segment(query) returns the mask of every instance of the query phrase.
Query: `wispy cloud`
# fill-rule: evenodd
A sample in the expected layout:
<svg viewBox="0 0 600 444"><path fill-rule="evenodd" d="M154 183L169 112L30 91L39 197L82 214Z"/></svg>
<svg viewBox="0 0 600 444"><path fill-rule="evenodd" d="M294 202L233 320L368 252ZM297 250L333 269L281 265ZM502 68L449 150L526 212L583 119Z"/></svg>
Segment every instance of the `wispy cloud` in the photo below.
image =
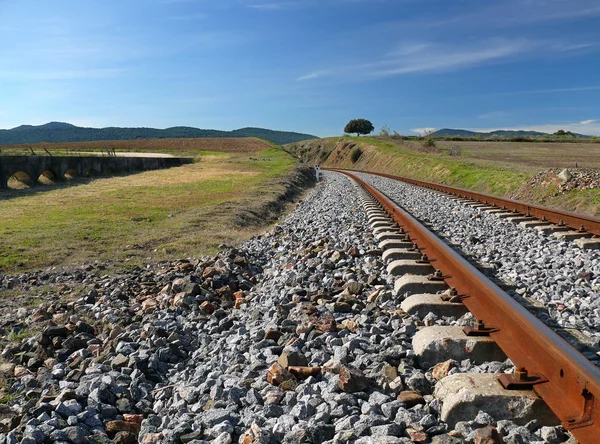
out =
<svg viewBox="0 0 600 444"><path fill-rule="evenodd" d="M326 69L313 71L297 78L297 80L309 80L327 76L345 77L357 80L396 76L406 74L426 72L442 72L463 69L528 53L539 47L542 43L523 39L514 40L494 39L474 44L466 45L449 45L437 43L422 42L406 45L381 57L381 59L367 63L334 69Z"/></svg>
<svg viewBox="0 0 600 444"><path fill-rule="evenodd" d="M322 71L317 71L306 74L301 76L296 79L298 81L304 81L311 80L328 75L331 71L324 70Z"/></svg>
<svg viewBox="0 0 600 444"><path fill-rule="evenodd" d="M585 120L580 122L581 125L589 125L594 123L597 121L594 119L588 119L590 120Z"/></svg>
<svg viewBox="0 0 600 444"><path fill-rule="evenodd" d="M548 89L532 90L505 92L493 93L489 95L518 95L537 94L560 93L580 92L600 90L600 84L595 86L572 87L556 88Z"/></svg>
<svg viewBox="0 0 600 444"><path fill-rule="evenodd" d="M415 54L420 53L432 46L430 43L413 43L411 44L403 44L397 49L389 53L388 56L393 57L398 57Z"/></svg>

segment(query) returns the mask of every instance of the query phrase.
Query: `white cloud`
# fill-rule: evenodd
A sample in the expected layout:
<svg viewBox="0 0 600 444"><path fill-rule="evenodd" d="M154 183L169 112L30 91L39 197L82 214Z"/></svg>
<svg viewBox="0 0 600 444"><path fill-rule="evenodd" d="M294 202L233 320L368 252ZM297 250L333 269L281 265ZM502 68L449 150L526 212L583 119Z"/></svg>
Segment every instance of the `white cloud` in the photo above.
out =
<svg viewBox="0 0 600 444"><path fill-rule="evenodd" d="M581 125L589 125L596 122L596 120L592 119L588 119L590 120L585 120L580 122Z"/></svg>
<svg viewBox="0 0 600 444"><path fill-rule="evenodd" d="M298 81L304 81L316 79L320 77L326 76L329 72L330 71L317 71L306 74L301 76L296 79Z"/></svg>
<svg viewBox="0 0 600 444"><path fill-rule="evenodd" d="M427 133L431 133L436 131L436 128L413 128L415 129L410 129L410 131L416 133L420 135L423 135Z"/></svg>

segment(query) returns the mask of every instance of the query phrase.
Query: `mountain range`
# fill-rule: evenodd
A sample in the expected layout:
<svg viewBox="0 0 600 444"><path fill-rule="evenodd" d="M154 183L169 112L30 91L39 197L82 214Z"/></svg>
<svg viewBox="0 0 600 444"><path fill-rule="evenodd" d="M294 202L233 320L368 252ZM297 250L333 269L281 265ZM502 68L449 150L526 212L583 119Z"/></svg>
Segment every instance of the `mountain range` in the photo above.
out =
<svg viewBox="0 0 600 444"><path fill-rule="evenodd" d="M474 138L480 136L486 138L506 138L510 139L518 137L526 137L530 138L550 136L555 136L555 134L551 134L535 131L513 130L498 130L490 132L479 132L460 129L451 129L445 128L436 131L430 135L433 137L457 137ZM590 138L590 136L574 133L567 133L566 135L575 137L576 138Z"/></svg>
<svg viewBox="0 0 600 444"><path fill-rule="evenodd" d="M50 143L114 140L178 138L215 138L234 137L238 138L253 137L264 139L279 145L318 138L314 135L249 127L228 131L179 126L165 129L145 128L123 128L119 127L93 128L79 127L68 123L58 122L51 122L40 126L23 125L7 130L0 130L0 145L31 144L43 142Z"/></svg>

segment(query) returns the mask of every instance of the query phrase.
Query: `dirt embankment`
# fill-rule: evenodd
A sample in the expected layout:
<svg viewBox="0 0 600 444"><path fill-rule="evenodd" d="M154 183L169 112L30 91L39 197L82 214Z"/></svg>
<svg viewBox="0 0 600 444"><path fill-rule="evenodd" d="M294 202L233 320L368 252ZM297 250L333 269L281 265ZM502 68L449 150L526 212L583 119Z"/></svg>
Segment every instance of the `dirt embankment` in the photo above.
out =
<svg viewBox="0 0 600 444"><path fill-rule="evenodd" d="M244 206L239 206L237 211L232 215L232 220L236 225L241 227L265 225L275 222L282 213L288 204L292 203L308 189L315 185L315 175L313 169L305 165L299 165L292 173L285 177L277 179L271 182L268 187L268 191L260 191L256 193L248 199L248 205Z"/></svg>

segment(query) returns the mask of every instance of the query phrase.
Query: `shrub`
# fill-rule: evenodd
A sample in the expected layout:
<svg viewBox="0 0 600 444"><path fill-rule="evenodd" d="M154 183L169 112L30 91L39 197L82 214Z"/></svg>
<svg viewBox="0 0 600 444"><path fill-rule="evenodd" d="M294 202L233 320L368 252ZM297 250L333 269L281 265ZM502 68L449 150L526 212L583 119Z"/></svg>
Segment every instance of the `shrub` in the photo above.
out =
<svg viewBox="0 0 600 444"><path fill-rule="evenodd" d="M379 135L382 137L390 137L390 134L389 129L387 125L383 125L380 130L380 131Z"/></svg>
<svg viewBox="0 0 600 444"><path fill-rule="evenodd" d="M424 143L425 147L435 147L436 145L435 141L433 138L429 137L427 137Z"/></svg>
<svg viewBox="0 0 600 444"><path fill-rule="evenodd" d="M459 156L462 154L462 150L458 145L454 145L454 144L449 146L449 152L450 156Z"/></svg>
<svg viewBox="0 0 600 444"><path fill-rule="evenodd" d="M351 153L351 157L352 163L356 163L358 161L362 154L363 153L361 149L359 148L354 148Z"/></svg>

